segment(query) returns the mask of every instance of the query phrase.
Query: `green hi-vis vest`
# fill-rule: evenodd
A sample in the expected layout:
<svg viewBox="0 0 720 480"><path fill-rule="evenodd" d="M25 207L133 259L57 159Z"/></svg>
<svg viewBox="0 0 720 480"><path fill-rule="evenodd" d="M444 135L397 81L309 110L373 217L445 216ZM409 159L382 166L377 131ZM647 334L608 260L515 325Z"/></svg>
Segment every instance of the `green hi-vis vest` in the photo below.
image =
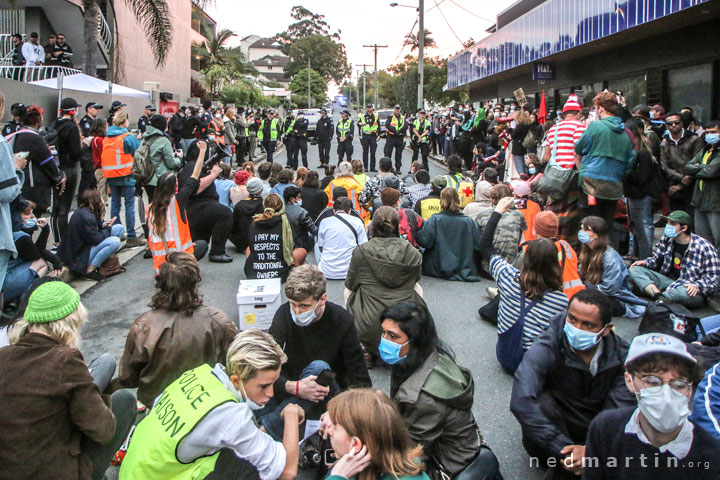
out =
<svg viewBox="0 0 720 480"><path fill-rule="evenodd" d="M426 128L430 127L430 123L426 118L423 122L421 126L420 120L418 117L413 123L413 125L415 132L422 134ZM428 143L429 141L429 135L427 135L421 139L421 143Z"/></svg>
<svg viewBox="0 0 720 480"><path fill-rule="evenodd" d="M176 456L179 444L209 412L223 404L237 401L213 373L209 365L205 364L185 372L165 390L146 418L142 420L134 432L126 455L122 463L119 479L124 480L153 479L172 480L198 480L203 479L214 470L219 451L213 455L201 457L187 464L181 462Z"/></svg>
<svg viewBox="0 0 720 480"><path fill-rule="evenodd" d="M296 118L293 118L291 122L290 121L283 133L285 135L289 135L292 131L294 129L295 121L296 123Z"/></svg>
<svg viewBox="0 0 720 480"><path fill-rule="evenodd" d="M272 141L277 141L280 132L279 121L277 117L272 119L270 127L271 138L269 139ZM267 119L263 119L259 129L258 130L257 137L260 141L264 141L264 134L263 132Z"/></svg>
<svg viewBox="0 0 720 480"><path fill-rule="evenodd" d="M346 121L341 119L338 123L338 133L339 131L341 137L347 137L351 129L352 121L349 117Z"/></svg>
<svg viewBox="0 0 720 480"><path fill-rule="evenodd" d="M426 198L420 201L421 209L421 216L423 220L427 220L433 215L441 211L441 206L439 198Z"/></svg>
<svg viewBox="0 0 720 480"><path fill-rule="evenodd" d="M379 116L375 111L371 114L374 118L374 120L370 126L367 122L366 113L360 113L358 116L358 121L366 123L362 127L363 134L372 134L377 132L379 127Z"/></svg>
<svg viewBox="0 0 720 480"><path fill-rule="evenodd" d="M388 135L389 134L393 136L400 136L402 128L405 126L405 117L401 114L399 118L394 115L392 115L390 126L394 127L396 132L396 133L393 134L388 131Z"/></svg>

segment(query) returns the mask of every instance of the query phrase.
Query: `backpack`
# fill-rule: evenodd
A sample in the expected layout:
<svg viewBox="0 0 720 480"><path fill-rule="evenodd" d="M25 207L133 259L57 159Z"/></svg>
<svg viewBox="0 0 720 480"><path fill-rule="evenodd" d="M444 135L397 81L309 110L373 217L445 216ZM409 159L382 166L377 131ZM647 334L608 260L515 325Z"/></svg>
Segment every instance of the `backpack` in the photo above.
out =
<svg viewBox="0 0 720 480"><path fill-rule="evenodd" d="M698 335L697 331L698 325L704 337L705 333L699 318L682 305L659 301L657 302L650 302L647 306L638 328L640 334L655 333L670 335L681 340L686 343L690 343L698 340Z"/></svg>
<svg viewBox="0 0 720 480"><path fill-rule="evenodd" d="M535 136L531 129L530 129L522 141L522 145L525 149L529 149L535 146Z"/></svg>
<svg viewBox="0 0 720 480"><path fill-rule="evenodd" d="M134 179L141 184L144 185L150 182L155 174L157 167L152 162L150 156L150 149L151 147L157 139L161 138L161 136L156 136L148 141L143 141L134 154L134 160L131 171L131 174Z"/></svg>
<svg viewBox="0 0 720 480"><path fill-rule="evenodd" d="M472 181L463 176L462 180L458 181L457 177L453 175L446 175L447 182L448 186L453 188L459 193L460 205L462 209L474 200L474 185Z"/></svg>

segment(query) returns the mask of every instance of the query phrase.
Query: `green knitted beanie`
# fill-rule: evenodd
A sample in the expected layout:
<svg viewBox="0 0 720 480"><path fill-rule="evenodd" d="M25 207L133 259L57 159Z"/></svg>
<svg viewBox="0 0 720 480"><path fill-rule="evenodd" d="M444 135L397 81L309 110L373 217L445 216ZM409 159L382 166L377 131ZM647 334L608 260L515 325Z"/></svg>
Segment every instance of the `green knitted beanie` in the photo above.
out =
<svg viewBox="0 0 720 480"><path fill-rule="evenodd" d="M64 318L74 312L77 308L80 301L80 295L72 287L65 283L60 281L51 281L41 285L30 295L24 317L25 321L29 323L46 323L56 321Z"/></svg>

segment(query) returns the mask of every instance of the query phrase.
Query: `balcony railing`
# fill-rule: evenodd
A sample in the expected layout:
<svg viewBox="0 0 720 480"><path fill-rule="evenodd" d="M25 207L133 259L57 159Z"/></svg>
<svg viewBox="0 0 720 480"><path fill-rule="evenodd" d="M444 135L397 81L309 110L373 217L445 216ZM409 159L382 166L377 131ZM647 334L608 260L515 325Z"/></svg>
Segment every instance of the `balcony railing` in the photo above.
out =
<svg viewBox="0 0 720 480"><path fill-rule="evenodd" d="M98 30L99 40L102 45L105 49L107 53L112 52L113 42L113 35L111 30L102 12L98 12Z"/></svg>
<svg viewBox="0 0 720 480"><path fill-rule="evenodd" d="M66 76L82 72L73 68L58 66L8 66L2 65L0 68L0 78L4 78L24 82L31 82L57 78L61 73Z"/></svg>
<svg viewBox="0 0 720 480"><path fill-rule="evenodd" d="M6 33L10 35L17 32L25 32L25 9L4 9L0 11L0 32Z"/></svg>

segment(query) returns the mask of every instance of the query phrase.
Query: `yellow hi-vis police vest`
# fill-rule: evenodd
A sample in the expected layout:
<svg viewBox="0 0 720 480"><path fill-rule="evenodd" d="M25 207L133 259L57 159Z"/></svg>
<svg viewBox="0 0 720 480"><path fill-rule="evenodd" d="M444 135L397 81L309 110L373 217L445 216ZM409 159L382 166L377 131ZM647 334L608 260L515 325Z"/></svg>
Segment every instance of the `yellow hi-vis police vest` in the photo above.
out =
<svg viewBox="0 0 720 480"><path fill-rule="evenodd" d="M387 134L393 136L401 136L401 130L405 124L405 117L401 114L399 118L394 115L392 115L390 126L394 127L396 133L392 133L388 131Z"/></svg>
<svg viewBox="0 0 720 480"><path fill-rule="evenodd" d="M363 134L373 134L377 132L379 127L379 118L378 113L374 112L371 114L373 118L373 123L368 124L367 120L366 113L362 113L358 115L358 121L365 123L362 127Z"/></svg>
<svg viewBox="0 0 720 480"><path fill-rule="evenodd" d="M341 137L347 137L349 132L351 131L352 121L349 117L346 121L341 119L338 123L338 133L339 131Z"/></svg>
<svg viewBox="0 0 720 480"><path fill-rule="evenodd" d="M419 117L413 123L414 132L412 133L418 132L416 133L422 134L425 130L425 129L430 127L430 123L426 118L421 125ZM419 141L422 143L429 143L429 133ZM416 140L416 137L413 137L413 140Z"/></svg>
<svg viewBox="0 0 720 480"><path fill-rule="evenodd" d="M142 420L134 432L126 455L123 461L119 476L121 480L153 479L174 480L188 480L203 479L214 470L219 451L213 455L201 457L189 463L182 463L176 456L180 441L190 434L201 420L212 410L223 404L238 401L212 372L210 365L204 364L183 374L165 390L146 418Z"/></svg>
<svg viewBox="0 0 720 480"><path fill-rule="evenodd" d="M279 119L277 117L272 119L270 126L271 141L277 141L280 131L279 123ZM258 130L257 137L260 141L264 141L264 132L263 132L267 119L263 119L259 129Z"/></svg>

